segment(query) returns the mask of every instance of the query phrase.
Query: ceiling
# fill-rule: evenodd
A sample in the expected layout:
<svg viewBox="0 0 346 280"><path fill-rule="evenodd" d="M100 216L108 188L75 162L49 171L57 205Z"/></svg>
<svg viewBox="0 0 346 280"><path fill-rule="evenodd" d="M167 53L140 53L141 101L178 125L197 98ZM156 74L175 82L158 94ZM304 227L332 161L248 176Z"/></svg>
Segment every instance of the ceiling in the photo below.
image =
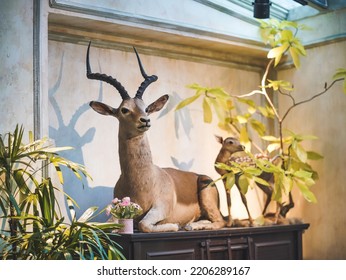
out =
<svg viewBox="0 0 346 280"><path fill-rule="evenodd" d="M270 0L271 4L270 9L270 17L282 20L287 20L294 21L329 12L346 8L346 0ZM195 1L221 11L229 10L229 14L248 22L257 24L253 16L253 2L256 0L193 0ZM303 1L307 3L307 5L302 5Z"/></svg>
<svg viewBox="0 0 346 280"><path fill-rule="evenodd" d="M87 45L91 39L94 46L130 51L134 45L141 52L147 54L228 66L249 68L261 71L267 60L268 47L263 44L258 31L259 21L253 17L253 0L197 0L181 1L171 0L161 1L162 5L153 10L156 0L137 0L136 4L127 0L82 1L78 0L50 0L50 9L48 19L48 38L52 40ZM304 45L308 47L316 46L323 43L339 40L345 40L346 0L328 0L328 8L323 8L309 2L309 6L302 6L291 0L271 0L270 17L282 20L292 20L296 18L309 21L307 25L315 28L311 35L304 35Z"/></svg>

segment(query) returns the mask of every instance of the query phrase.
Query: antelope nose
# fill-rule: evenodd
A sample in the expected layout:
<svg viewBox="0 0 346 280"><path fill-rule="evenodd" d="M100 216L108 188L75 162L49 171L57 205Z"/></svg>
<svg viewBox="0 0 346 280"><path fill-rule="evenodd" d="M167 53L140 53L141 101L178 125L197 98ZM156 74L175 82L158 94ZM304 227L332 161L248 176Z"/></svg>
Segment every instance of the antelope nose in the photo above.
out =
<svg viewBox="0 0 346 280"><path fill-rule="evenodd" d="M148 126L150 123L150 119L148 118L142 118L144 117L140 118L140 121L144 124Z"/></svg>

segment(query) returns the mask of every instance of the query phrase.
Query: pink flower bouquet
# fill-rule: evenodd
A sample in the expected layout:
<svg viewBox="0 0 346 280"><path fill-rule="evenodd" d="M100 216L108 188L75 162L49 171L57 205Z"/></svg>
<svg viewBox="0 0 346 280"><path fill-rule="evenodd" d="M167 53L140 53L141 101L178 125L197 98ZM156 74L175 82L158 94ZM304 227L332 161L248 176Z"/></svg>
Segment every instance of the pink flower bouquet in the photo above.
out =
<svg viewBox="0 0 346 280"><path fill-rule="evenodd" d="M119 219L132 219L142 214L143 211L141 207L137 204L131 201L129 197L125 197L122 199L114 198L111 203L106 209L106 213L108 216L111 215L116 218Z"/></svg>

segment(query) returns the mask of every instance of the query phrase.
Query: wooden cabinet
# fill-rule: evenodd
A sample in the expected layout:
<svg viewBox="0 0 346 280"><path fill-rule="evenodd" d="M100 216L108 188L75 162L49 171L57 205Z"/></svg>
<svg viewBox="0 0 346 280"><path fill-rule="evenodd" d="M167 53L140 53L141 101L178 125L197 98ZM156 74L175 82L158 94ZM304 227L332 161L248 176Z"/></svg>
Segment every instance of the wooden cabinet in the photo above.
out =
<svg viewBox="0 0 346 280"><path fill-rule="evenodd" d="M245 228L228 228L211 231L184 231L164 233L143 233L125 234L113 237L123 248L123 252L127 259L144 260L183 260L206 259L220 260L223 259L279 259L283 260L298 259L302 259L302 234L309 226L309 224L299 224L295 225L281 225L257 227Z"/></svg>

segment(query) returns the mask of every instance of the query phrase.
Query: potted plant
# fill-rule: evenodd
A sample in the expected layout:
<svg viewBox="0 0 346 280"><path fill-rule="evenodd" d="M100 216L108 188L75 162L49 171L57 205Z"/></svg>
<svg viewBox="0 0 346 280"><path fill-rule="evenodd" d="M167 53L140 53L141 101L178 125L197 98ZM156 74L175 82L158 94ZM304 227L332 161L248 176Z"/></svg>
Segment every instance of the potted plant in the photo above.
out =
<svg viewBox="0 0 346 280"><path fill-rule="evenodd" d="M57 195L63 191L54 185L51 178L43 175L43 170L49 166L54 166L61 184L65 183L60 166L65 166L79 178L83 176L89 176L84 166L59 156L58 151L72 149L68 147L59 148L51 146L47 138L34 140L32 133L29 133L29 142L24 145L23 140L24 128L17 125L13 133L0 134L0 237L0 259L120 259L124 258L118 247L118 244L111 240L108 232L115 227L119 226L113 223L91 223L97 209L96 207L90 207L77 221L73 210L74 200L63 192L70 204L71 218L70 223L62 214Z"/></svg>
<svg viewBox="0 0 346 280"><path fill-rule="evenodd" d="M111 204L108 205L106 209L106 213L109 217L110 214L121 226L122 224L122 228L120 228L118 232L121 233L133 233L133 219L141 215L143 211L141 207L138 204L131 201L130 197L125 197L121 199L115 198L113 199Z"/></svg>
<svg viewBox="0 0 346 280"><path fill-rule="evenodd" d="M300 56L305 56L307 52L297 36L298 32L306 27L293 22L272 20L260 21L260 30L264 43L271 45L267 56L269 60L258 89L244 95L230 95L221 88L208 88L194 83L188 87L194 90L195 94L183 100L176 106L177 111L203 97L202 105L205 123L212 123L214 110L219 122L219 127L227 131L232 136L236 137L245 148L245 152L251 160L251 164L245 164L238 162L216 163L216 167L228 171L221 178L228 193L233 186L236 179L240 190L244 195L255 180L272 188L271 200L277 202L280 208L277 213L285 216L294 205L292 194L292 188L297 187L307 201L315 203L317 199L311 189L318 177L318 173L309 165L310 160L318 160L324 158L315 151L307 151L302 144L303 141L316 140L315 136L308 134L304 135L298 134L284 127L284 122L289 114L297 107L309 102L324 94L338 82L343 82L343 89L346 94L346 69L338 69L334 75L333 80L328 86L327 82L321 92L299 101L293 93L295 89L290 82L281 80L270 80L268 76L271 70L289 56L292 58L293 64L297 69L300 65ZM284 96L291 103L287 110L280 113L273 102L274 94ZM274 182L272 186L260 178L264 172L273 174ZM269 124L276 123L277 131L271 132ZM259 105L253 98L257 95L263 97ZM253 139L261 139L264 145L260 145ZM262 157L256 157L253 153L259 153L265 155ZM263 223L264 218L259 216L258 223Z"/></svg>

